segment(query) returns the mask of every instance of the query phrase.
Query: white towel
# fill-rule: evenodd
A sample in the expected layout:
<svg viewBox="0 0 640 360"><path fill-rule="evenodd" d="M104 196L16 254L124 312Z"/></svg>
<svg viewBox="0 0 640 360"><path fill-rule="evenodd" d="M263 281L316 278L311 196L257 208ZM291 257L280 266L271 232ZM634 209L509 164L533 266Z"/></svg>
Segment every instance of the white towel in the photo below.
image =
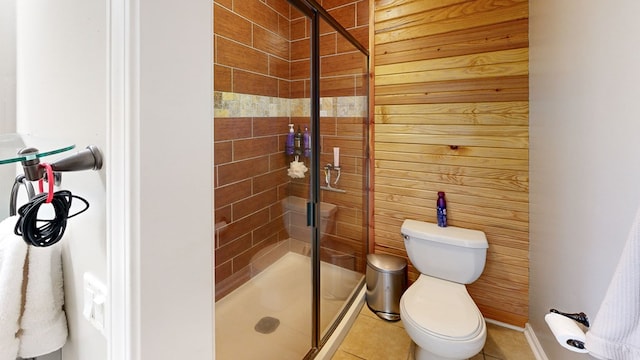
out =
<svg viewBox="0 0 640 360"><path fill-rule="evenodd" d="M16 216L5 219L0 224L0 360L15 360L17 356L19 347L19 339L17 336L19 329L19 321L22 303L22 296L23 274L25 261L27 250L27 246L21 237L14 235L14 228L17 218Z"/></svg>
<svg viewBox="0 0 640 360"><path fill-rule="evenodd" d="M28 279L27 283L25 305L20 324L21 331L19 356L23 358L30 358L50 353L62 347L66 341L68 333L66 317L63 309L64 299L61 254L61 243L59 242L51 246L45 247L30 247L27 257L28 261Z"/></svg>
<svg viewBox="0 0 640 360"><path fill-rule="evenodd" d="M604 299L590 329L586 335L585 347L592 356L600 359L623 360L640 360L640 210L639 210L630 232L615 272Z"/></svg>

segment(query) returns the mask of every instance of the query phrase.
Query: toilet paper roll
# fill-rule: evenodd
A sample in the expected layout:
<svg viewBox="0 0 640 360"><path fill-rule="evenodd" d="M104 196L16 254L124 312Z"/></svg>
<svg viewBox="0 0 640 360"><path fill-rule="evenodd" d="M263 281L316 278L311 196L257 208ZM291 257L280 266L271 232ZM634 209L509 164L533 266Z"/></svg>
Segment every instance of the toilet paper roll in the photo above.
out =
<svg viewBox="0 0 640 360"><path fill-rule="evenodd" d="M581 329L576 322L562 315L554 313L548 313L544 318L556 339L563 347L571 351L581 353L588 353L588 350L578 348L569 344L570 340L576 340L584 343L586 339L586 335Z"/></svg>

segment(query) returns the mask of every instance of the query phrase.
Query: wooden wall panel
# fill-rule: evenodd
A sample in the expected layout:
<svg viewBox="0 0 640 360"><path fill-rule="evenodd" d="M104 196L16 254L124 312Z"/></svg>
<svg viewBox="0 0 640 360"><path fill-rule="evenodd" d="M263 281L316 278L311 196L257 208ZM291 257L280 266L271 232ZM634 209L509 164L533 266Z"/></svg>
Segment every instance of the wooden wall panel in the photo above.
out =
<svg viewBox="0 0 640 360"><path fill-rule="evenodd" d="M436 222L435 204L438 191L446 191L449 225L484 230L490 242L486 267L480 279L467 287L485 317L522 327L528 318L528 244L529 232L528 187L528 2L524 0L375 0L373 49L375 105L374 174L374 252L407 256L399 232L403 220L408 218L431 222ZM420 274L410 265L410 279L414 280Z"/></svg>

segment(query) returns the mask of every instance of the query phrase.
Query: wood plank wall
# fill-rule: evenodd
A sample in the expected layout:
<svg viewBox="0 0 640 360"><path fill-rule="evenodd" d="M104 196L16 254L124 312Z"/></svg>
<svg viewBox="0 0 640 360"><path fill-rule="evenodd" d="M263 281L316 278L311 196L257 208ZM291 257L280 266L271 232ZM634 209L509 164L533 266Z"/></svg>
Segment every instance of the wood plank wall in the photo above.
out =
<svg viewBox="0 0 640 360"><path fill-rule="evenodd" d="M374 252L407 256L399 232L402 221L407 218L436 222L435 205L438 191L446 191L449 225L481 230L486 233L490 244L485 270L481 278L467 288L485 317L522 327L528 319L528 186L528 0L372 0L374 9L375 136L374 147ZM419 274L410 266L410 279L415 279Z"/></svg>

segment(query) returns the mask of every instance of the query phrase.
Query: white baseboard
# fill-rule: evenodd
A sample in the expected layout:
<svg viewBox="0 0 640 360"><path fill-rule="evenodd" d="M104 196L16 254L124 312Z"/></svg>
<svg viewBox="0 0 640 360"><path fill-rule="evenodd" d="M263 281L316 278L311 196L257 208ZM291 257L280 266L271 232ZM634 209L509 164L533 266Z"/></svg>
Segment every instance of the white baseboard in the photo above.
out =
<svg viewBox="0 0 640 360"><path fill-rule="evenodd" d="M544 351L533 330L531 326L530 326L528 322L525 326L524 334L534 355L537 360L549 360Z"/></svg>
<svg viewBox="0 0 640 360"><path fill-rule="evenodd" d="M487 318L485 318L485 322L489 323L502 327L521 332L524 332L525 330L524 328L513 325L499 321Z"/></svg>
<svg viewBox="0 0 640 360"><path fill-rule="evenodd" d="M549 360L545 353L532 328L528 323L525 324L525 328L518 327L513 325L491 319L485 318L485 321L488 323L518 331L523 333L533 353L536 360Z"/></svg>

